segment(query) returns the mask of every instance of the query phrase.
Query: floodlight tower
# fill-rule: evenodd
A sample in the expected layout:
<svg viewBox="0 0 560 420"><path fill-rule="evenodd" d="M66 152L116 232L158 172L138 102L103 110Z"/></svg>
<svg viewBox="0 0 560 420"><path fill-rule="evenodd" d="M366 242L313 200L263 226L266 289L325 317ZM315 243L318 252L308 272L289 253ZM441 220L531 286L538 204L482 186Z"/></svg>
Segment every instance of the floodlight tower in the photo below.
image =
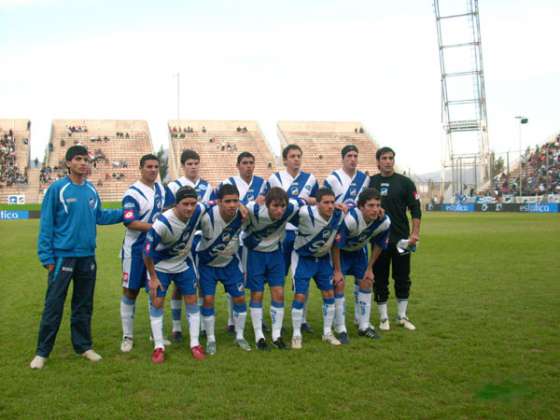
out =
<svg viewBox="0 0 560 420"><path fill-rule="evenodd" d="M445 138L443 168L451 168L453 192L462 192L464 170L471 168L475 190L489 179L491 175L485 88L482 55L478 0L467 0L459 2L455 0L434 0L440 62L441 82L441 120Z"/></svg>

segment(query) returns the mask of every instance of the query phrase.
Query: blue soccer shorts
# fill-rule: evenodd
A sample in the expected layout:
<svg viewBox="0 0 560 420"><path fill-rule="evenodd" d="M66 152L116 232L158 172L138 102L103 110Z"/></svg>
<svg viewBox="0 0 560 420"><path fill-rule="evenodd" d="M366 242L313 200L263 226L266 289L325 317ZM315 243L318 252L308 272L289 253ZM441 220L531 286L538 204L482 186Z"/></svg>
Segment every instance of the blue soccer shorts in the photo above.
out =
<svg viewBox="0 0 560 420"><path fill-rule="evenodd" d="M130 257L126 257L122 259L122 287L133 290L139 290L143 288L147 285L147 272L145 267L143 258L141 253L139 254L134 254Z"/></svg>
<svg viewBox="0 0 560 420"><path fill-rule="evenodd" d="M296 294L307 294L309 287L309 283L312 277L320 291L326 291L333 290L333 268L330 254L320 257L313 257L299 256L296 251L292 251L292 256L291 267L293 283L293 287Z"/></svg>
<svg viewBox="0 0 560 420"><path fill-rule="evenodd" d="M341 264L341 270L344 275L350 275L354 277L355 284L359 284L359 283L363 278L367 269L368 261L367 246L361 249L356 251L347 251L341 250L340 254Z"/></svg>
<svg viewBox="0 0 560 420"><path fill-rule="evenodd" d="M202 296L215 295L217 283L221 282L224 286L225 291L233 297L243 296L245 292L244 289L244 278L240 261L235 256L230 263L223 267L212 267L205 264L200 264L198 268L199 278L199 282L202 293Z"/></svg>
<svg viewBox="0 0 560 420"><path fill-rule="evenodd" d="M251 250L247 250L245 259L247 279L247 288L254 292L262 292L266 283L271 287L284 287L285 269L283 255L282 251L280 249L270 252L263 252Z"/></svg>

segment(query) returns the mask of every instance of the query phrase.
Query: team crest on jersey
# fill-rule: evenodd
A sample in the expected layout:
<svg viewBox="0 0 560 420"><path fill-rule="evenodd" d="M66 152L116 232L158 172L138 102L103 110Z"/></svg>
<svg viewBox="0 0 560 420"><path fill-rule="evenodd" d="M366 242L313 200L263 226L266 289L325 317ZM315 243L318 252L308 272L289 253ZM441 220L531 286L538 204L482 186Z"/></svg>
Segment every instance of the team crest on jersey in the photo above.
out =
<svg viewBox="0 0 560 420"><path fill-rule="evenodd" d="M254 196L252 191L249 191L247 192L245 197L246 201L252 201L254 200Z"/></svg>
<svg viewBox="0 0 560 420"><path fill-rule="evenodd" d="M203 184L201 184L197 186L198 189L202 191L208 190L207 189L207 185Z"/></svg>
<svg viewBox="0 0 560 420"><path fill-rule="evenodd" d="M89 205L91 209L92 207L92 210L95 206L95 200L96 202L95 197L94 199L93 197L89 199Z"/></svg>
<svg viewBox="0 0 560 420"><path fill-rule="evenodd" d="M243 292L244 291L244 287L243 283L239 283L237 286L237 288L239 292Z"/></svg>
<svg viewBox="0 0 560 420"><path fill-rule="evenodd" d="M382 187L380 191L380 195L383 196L387 196L388 194L388 188L386 187Z"/></svg>
<svg viewBox="0 0 560 420"><path fill-rule="evenodd" d="M349 190L349 194L351 197L355 197L357 194L357 190L356 188L352 188Z"/></svg>

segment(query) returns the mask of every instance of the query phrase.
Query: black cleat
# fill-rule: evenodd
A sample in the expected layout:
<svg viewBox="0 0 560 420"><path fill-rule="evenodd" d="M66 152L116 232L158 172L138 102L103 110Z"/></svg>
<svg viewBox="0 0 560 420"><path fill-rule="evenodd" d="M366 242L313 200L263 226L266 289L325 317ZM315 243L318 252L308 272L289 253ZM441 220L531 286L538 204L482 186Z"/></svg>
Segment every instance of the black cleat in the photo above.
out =
<svg viewBox="0 0 560 420"><path fill-rule="evenodd" d="M343 332L339 334L338 335L338 340L339 340L341 344L345 345L350 343L350 341L347 332Z"/></svg>
<svg viewBox="0 0 560 420"><path fill-rule="evenodd" d="M263 338L260 338L256 344L257 349L263 351L269 351L270 349L266 342L267 341Z"/></svg>
<svg viewBox="0 0 560 420"><path fill-rule="evenodd" d="M183 336L181 331L173 331L172 334L172 338L173 342L177 343L181 343L183 340Z"/></svg>
<svg viewBox="0 0 560 420"><path fill-rule="evenodd" d="M234 335L235 333L235 326L233 325L228 325L227 328L227 333L231 335Z"/></svg>
<svg viewBox="0 0 560 420"><path fill-rule="evenodd" d="M310 324L306 322L301 324L301 331L309 334L313 334L313 330Z"/></svg>
<svg viewBox="0 0 560 420"><path fill-rule="evenodd" d="M278 349L281 350L287 350L288 348L284 342L283 341L282 337L280 337L275 341L273 341L273 346Z"/></svg>
<svg viewBox="0 0 560 420"><path fill-rule="evenodd" d="M381 339L381 337L376 331L376 330L370 327L369 327L365 330L359 330L358 333L359 336L366 337L372 339Z"/></svg>

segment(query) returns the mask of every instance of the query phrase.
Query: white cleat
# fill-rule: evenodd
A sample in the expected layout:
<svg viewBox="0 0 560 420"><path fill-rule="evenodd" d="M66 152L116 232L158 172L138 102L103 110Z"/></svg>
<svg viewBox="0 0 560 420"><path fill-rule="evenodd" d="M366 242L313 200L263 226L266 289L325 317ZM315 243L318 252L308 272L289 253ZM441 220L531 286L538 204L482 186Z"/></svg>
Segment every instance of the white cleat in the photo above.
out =
<svg viewBox="0 0 560 420"><path fill-rule="evenodd" d="M293 336L292 339L291 344L291 348L294 349L302 349L302 337L300 336Z"/></svg>
<svg viewBox="0 0 560 420"><path fill-rule="evenodd" d="M411 323L407 317L403 317L397 319L398 324L404 327L405 329L413 331L416 330L416 327Z"/></svg>
<svg viewBox="0 0 560 420"><path fill-rule="evenodd" d="M121 348L121 352L127 353L131 351L133 347L133 341L132 337L123 337L123 341L122 339L120 350Z"/></svg>
<svg viewBox="0 0 560 420"><path fill-rule="evenodd" d="M330 344L334 346L338 346L341 345L341 342L331 333L322 336L322 341Z"/></svg>
<svg viewBox="0 0 560 420"><path fill-rule="evenodd" d="M388 319L382 319L381 321L380 319L379 329L383 331L389 331L390 329L390 324Z"/></svg>
<svg viewBox="0 0 560 420"><path fill-rule="evenodd" d="M44 366L46 362L47 358L38 355L37 354L31 362L30 365L31 370L32 369L42 369Z"/></svg>
<svg viewBox="0 0 560 420"><path fill-rule="evenodd" d="M81 355L92 362L98 362L103 359L102 358L101 355L100 355L93 350L91 349L90 349L86 351Z"/></svg>

